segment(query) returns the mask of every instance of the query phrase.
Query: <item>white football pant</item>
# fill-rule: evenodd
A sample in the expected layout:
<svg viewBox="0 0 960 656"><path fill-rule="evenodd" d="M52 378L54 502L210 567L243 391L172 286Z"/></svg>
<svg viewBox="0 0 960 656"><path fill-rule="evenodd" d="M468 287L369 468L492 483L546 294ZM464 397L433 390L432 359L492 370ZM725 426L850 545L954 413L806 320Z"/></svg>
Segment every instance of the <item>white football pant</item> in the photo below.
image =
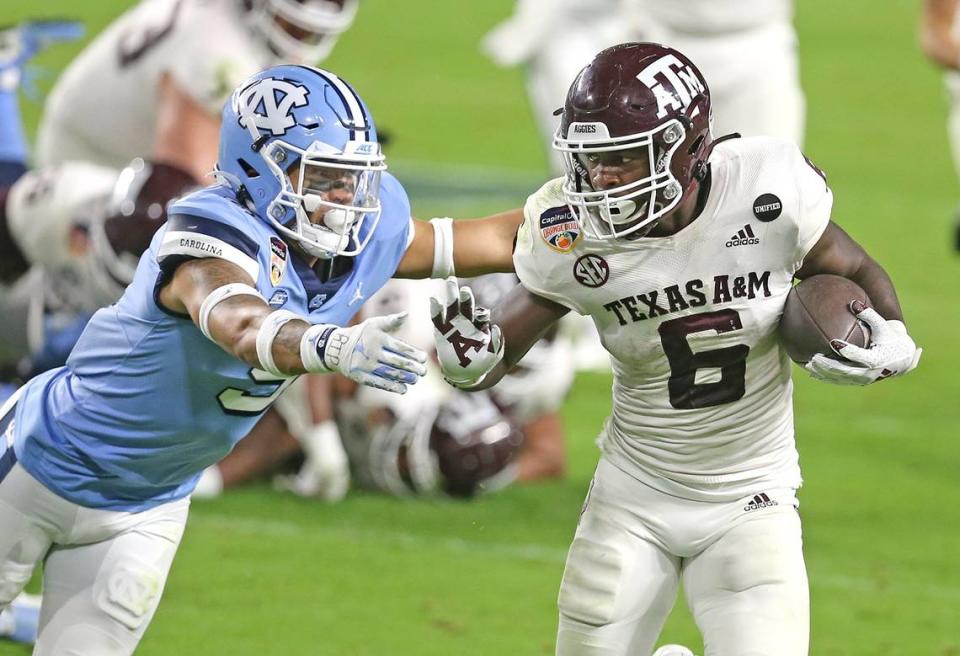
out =
<svg viewBox="0 0 960 656"><path fill-rule="evenodd" d="M759 490L749 498L727 503L708 503L672 497L651 489L601 458L568 556L558 601L560 614L556 653L560 656L646 656L651 654L663 625L675 601L678 585L682 580L689 608L704 638L706 656L807 656L809 633L809 595L802 551L801 528L793 489Z"/></svg>
<svg viewBox="0 0 960 656"><path fill-rule="evenodd" d="M44 559L43 592L38 640L33 656L119 656L132 654L151 620L159 602L170 567L185 526L189 504L189 497L139 513L109 511L86 508L62 499L29 475L18 463L0 478L0 611L18 595L29 580L37 563Z"/></svg>

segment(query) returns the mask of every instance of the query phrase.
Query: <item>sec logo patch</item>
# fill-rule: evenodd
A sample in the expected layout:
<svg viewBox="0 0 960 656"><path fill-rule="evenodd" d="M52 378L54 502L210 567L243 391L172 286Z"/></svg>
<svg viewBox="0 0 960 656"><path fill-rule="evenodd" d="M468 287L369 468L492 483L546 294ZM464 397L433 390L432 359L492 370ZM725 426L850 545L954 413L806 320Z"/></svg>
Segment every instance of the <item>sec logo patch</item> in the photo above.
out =
<svg viewBox="0 0 960 656"><path fill-rule="evenodd" d="M567 252L571 251L580 237L581 233L580 227L568 206L550 208L542 213L539 219L539 228L541 236L549 247L559 252Z"/></svg>
<svg viewBox="0 0 960 656"><path fill-rule="evenodd" d="M590 254L579 257L576 261L573 268L573 274L575 279L582 285L592 288L597 288L603 285L608 281L610 273L609 266L605 259L597 255Z"/></svg>

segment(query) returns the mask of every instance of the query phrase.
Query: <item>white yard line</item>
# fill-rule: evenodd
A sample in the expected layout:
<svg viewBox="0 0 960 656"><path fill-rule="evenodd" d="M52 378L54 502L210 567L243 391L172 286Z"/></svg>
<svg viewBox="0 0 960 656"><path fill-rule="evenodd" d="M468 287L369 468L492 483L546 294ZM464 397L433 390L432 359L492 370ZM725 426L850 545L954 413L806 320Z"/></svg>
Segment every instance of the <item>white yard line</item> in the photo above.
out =
<svg viewBox="0 0 960 656"><path fill-rule="evenodd" d="M497 543L477 542L459 538L437 538L401 530L365 529L338 527L314 527L290 521L249 518L203 512L194 514L189 521L193 525L260 536L270 535L320 540L361 541L417 551L423 549L439 549L452 553L507 558L544 564L562 566L566 557L566 549L535 543ZM933 599L960 602L960 586L934 585L927 584L893 585L883 590L870 578L845 575L823 574L811 577L811 587L815 589L832 589L880 595L884 593L913 594Z"/></svg>

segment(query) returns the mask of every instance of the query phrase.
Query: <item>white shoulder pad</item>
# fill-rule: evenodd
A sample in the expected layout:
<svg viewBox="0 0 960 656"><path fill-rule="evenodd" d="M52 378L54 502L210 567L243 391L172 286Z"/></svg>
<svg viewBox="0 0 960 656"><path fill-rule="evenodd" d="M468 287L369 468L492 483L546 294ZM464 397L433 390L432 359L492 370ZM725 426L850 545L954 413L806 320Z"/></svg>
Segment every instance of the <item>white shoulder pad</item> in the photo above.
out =
<svg viewBox="0 0 960 656"><path fill-rule="evenodd" d="M825 175L820 169L797 149L794 161L798 196L798 214L797 218L798 240L797 262L801 261L819 240L831 220L833 196Z"/></svg>
<svg viewBox="0 0 960 656"><path fill-rule="evenodd" d="M524 287L533 293L582 313L581 309L573 305L566 291L556 286L562 278L555 275L557 267L574 266L571 254L581 237L581 231L565 201L562 191L563 177L549 181L529 197L524 207L524 219L518 231L513 257L513 261L516 273Z"/></svg>

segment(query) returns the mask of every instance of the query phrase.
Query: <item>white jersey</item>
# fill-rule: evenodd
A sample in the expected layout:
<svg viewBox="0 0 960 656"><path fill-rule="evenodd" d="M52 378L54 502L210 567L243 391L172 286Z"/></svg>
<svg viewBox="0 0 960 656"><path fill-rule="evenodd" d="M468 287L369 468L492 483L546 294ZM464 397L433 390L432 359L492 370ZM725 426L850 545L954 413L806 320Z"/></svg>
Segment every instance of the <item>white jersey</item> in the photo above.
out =
<svg viewBox="0 0 960 656"><path fill-rule="evenodd" d="M795 273L828 224L833 197L822 175L790 142L764 137L720 142L711 156L711 189L700 217L672 237L602 241L583 236L563 198L560 178L549 182L527 200L514 257L517 274L530 291L593 318L614 366L613 409L601 436L601 447L611 462L656 489L688 499L731 500L765 487L799 487L801 480L793 434L791 365L777 338L777 325Z"/></svg>
<svg viewBox="0 0 960 656"><path fill-rule="evenodd" d="M624 7L636 14L634 25L643 30L645 21L650 20L672 31L705 36L730 34L736 32L753 29L777 23L790 23L793 15L793 0L685 0L681 3L674 0L625 0Z"/></svg>
<svg viewBox="0 0 960 656"><path fill-rule="evenodd" d="M169 74L178 87L211 113L219 116L225 99L242 80L273 63L270 51L245 27L241 0L145 0L114 21L75 59L59 79L47 101L38 136L37 160L41 166L71 160L83 160L122 169L133 157L147 155L152 151L157 117L156 97L162 77Z"/></svg>

